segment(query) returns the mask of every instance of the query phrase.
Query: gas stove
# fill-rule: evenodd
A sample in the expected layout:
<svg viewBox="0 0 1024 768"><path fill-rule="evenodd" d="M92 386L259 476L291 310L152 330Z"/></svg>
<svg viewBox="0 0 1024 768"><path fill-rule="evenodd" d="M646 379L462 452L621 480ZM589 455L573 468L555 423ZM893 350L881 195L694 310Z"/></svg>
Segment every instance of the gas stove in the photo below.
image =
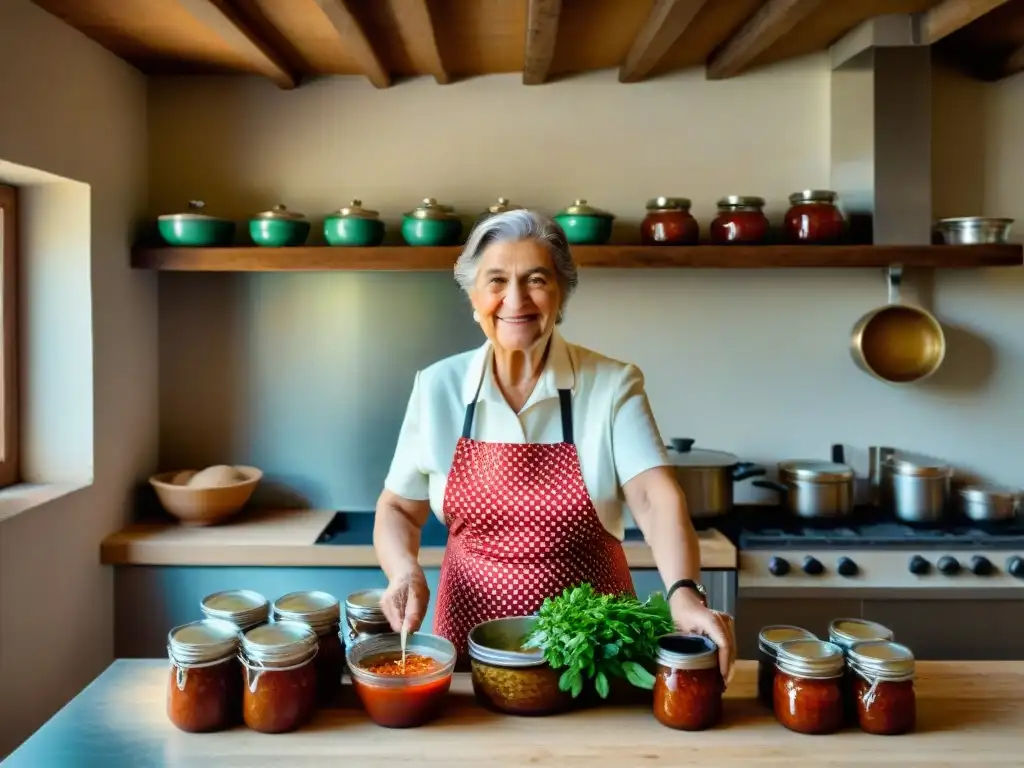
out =
<svg viewBox="0 0 1024 768"><path fill-rule="evenodd" d="M753 512L748 511L738 519L735 539L740 550L738 585L740 589L864 590L869 589L928 591L964 590L1024 598L1024 520L1019 518L1006 524L980 525L958 519L935 527L918 527L901 524L883 512L859 510L847 524L807 524L771 507Z"/></svg>

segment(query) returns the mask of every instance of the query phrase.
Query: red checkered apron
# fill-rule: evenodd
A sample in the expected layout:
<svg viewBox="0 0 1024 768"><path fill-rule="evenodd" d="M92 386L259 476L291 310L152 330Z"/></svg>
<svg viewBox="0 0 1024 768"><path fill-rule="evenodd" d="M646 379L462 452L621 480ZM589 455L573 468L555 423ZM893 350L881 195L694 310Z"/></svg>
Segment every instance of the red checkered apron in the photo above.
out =
<svg viewBox="0 0 1024 768"><path fill-rule="evenodd" d="M456 446L442 507L450 534L442 564L433 631L453 642L464 662L467 649L467 634L476 624L490 619L535 613L545 598L586 581L602 594L634 594L631 577L621 543L604 529L583 480L578 453L573 443L571 390L559 390L564 442L552 444L521 444L481 442L470 438L476 402L467 405L463 433Z"/></svg>

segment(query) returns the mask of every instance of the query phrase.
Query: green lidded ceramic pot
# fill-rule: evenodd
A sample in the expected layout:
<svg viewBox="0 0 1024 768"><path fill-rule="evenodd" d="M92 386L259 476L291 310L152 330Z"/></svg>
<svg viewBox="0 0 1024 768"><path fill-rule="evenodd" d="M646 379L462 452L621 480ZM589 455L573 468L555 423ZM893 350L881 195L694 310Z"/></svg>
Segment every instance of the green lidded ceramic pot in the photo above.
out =
<svg viewBox="0 0 1024 768"><path fill-rule="evenodd" d="M591 245L604 244L610 239L614 215L608 212L588 205L586 199L575 200L574 204L557 213L553 218L563 229L570 244Z"/></svg>
<svg viewBox="0 0 1024 768"><path fill-rule="evenodd" d="M340 209L326 218L324 222L324 234L326 242L332 246L357 247L370 247L379 246L384 238L385 227L377 211L363 208L361 200L355 199L347 206Z"/></svg>
<svg viewBox="0 0 1024 768"><path fill-rule="evenodd" d="M513 210L522 210L523 206L512 205L507 197L498 197L496 203L488 207L478 218L476 223L478 224L490 217L498 214Z"/></svg>
<svg viewBox="0 0 1024 768"><path fill-rule="evenodd" d="M299 246L305 243L311 228L310 222L306 220L303 214L290 211L284 205L280 204L271 209L255 215L249 222L249 230L250 236L256 245L271 247L278 247Z"/></svg>
<svg viewBox="0 0 1024 768"><path fill-rule="evenodd" d="M189 211L184 213L162 215L158 217L158 231L168 245L179 247L210 247L231 245L234 239L236 225L234 221L213 216L203 213L205 206L203 201L194 200L189 202Z"/></svg>
<svg viewBox="0 0 1024 768"><path fill-rule="evenodd" d="M437 246L454 245L459 242L462 230L462 222L453 212L453 207L439 204L434 198L426 198L420 207L404 215L401 228L403 239L411 246Z"/></svg>

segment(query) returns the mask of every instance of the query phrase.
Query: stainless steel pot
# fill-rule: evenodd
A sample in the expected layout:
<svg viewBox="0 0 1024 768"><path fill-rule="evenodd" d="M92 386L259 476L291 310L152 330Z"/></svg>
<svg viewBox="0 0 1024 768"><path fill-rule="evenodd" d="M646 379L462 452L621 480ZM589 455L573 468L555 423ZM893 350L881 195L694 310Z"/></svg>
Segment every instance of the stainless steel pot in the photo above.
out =
<svg viewBox="0 0 1024 768"><path fill-rule="evenodd" d="M718 517L732 511L735 483L753 477L766 475L766 469L749 462L741 462L736 455L720 451L693 448L695 440L688 438L673 438L668 448L668 454L674 465L677 479L685 495L690 515L693 519Z"/></svg>
<svg viewBox="0 0 1024 768"><path fill-rule="evenodd" d="M940 522L945 516L949 501L952 468L948 464L920 454L896 452L886 458L882 465L882 505L889 508L898 520L910 524L928 524Z"/></svg>
<svg viewBox="0 0 1024 768"><path fill-rule="evenodd" d="M777 491L781 495L784 506L793 514L803 519L840 519L849 516L854 511L854 470L848 465L839 462L819 460L793 460L778 463L779 482L755 481L754 486Z"/></svg>
<svg viewBox="0 0 1024 768"><path fill-rule="evenodd" d="M988 486L970 485L958 490L963 515L974 522L989 523L1000 523L1010 521L1017 515L1022 503L1021 495L1008 489Z"/></svg>

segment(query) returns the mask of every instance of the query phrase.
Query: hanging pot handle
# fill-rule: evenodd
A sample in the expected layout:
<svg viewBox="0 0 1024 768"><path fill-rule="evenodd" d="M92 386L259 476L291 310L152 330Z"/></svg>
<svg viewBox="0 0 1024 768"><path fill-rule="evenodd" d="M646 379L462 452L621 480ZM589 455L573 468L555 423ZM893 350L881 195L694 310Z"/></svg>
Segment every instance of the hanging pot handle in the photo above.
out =
<svg viewBox="0 0 1024 768"><path fill-rule="evenodd" d="M756 480L751 484L756 487L774 491L785 497L788 493L788 488L784 485L773 481L765 480Z"/></svg>
<svg viewBox="0 0 1024 768"><path fill-rule="evenodd" d="M738 482L753 477L763 476L767 474L767 470L751 462L739 462L732 467L731 472L731 478L733 482Z"/></svg>

